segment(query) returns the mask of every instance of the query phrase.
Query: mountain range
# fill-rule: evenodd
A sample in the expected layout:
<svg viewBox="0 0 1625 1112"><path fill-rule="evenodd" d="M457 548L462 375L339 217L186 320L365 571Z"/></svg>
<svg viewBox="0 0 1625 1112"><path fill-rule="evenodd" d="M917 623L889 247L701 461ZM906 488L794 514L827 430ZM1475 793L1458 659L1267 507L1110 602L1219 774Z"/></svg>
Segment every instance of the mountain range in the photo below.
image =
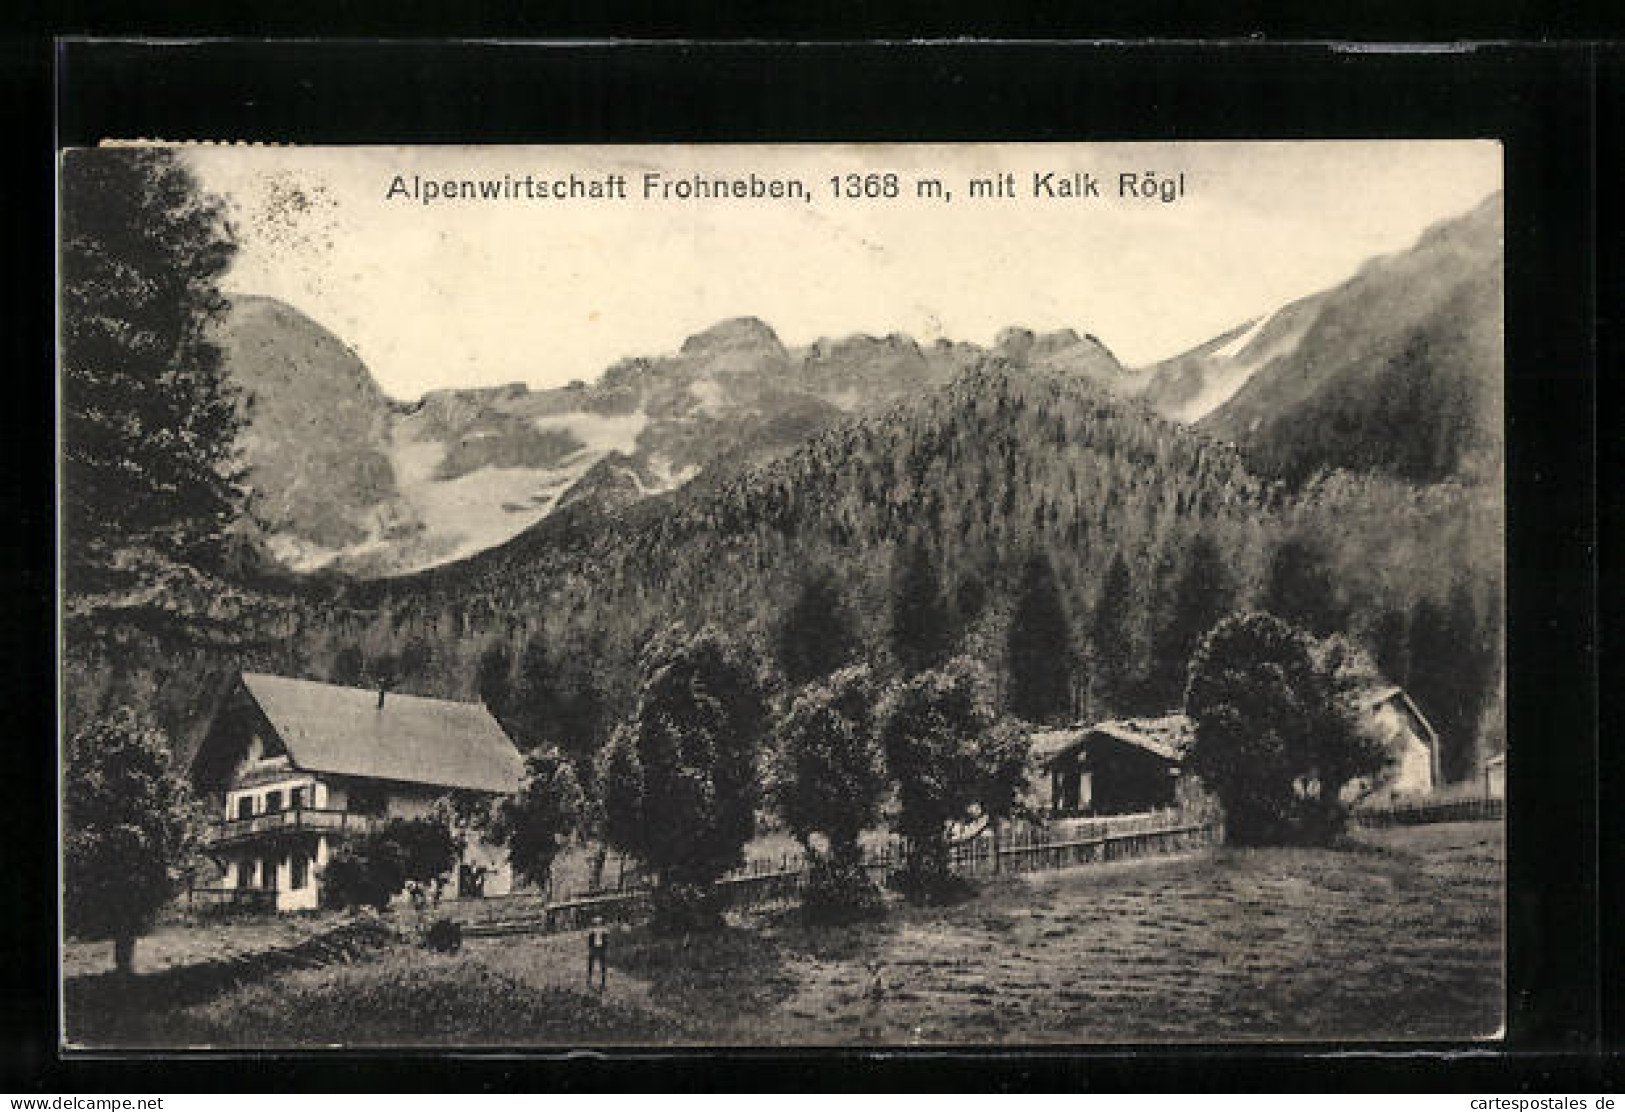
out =
<svg viewBox="0 0 1625 1112"><path fill-rule="evenodd" d="M420 571L500 545L572 505L611 509L675 490L701 473L772 461L849 417L871 414L938 389L987 361L1089 384L1237 446L1257 475L1297 485L1319 472L1346 466L1424 483L1484 469L1498 458L1501 363L1501 197L1496 193L1467 215L1431 227L1411 249L1371 261L1347 281L1247 321L1179 356L1147 367L1127 368L1097 338L1068 329L1044 333L1009 327L988 347L944 340L922 344L904 335L843 337L790 348L760 319L730 319L687 339L674 354L622 359L593 381L536 391L524 385L434 391L411 403L388 398L352 349L308 316L274 299L235 295L218 331L227 368L247 399L244 444L254 516L274 560L294 571L328 570L362 578Z"/></svg>

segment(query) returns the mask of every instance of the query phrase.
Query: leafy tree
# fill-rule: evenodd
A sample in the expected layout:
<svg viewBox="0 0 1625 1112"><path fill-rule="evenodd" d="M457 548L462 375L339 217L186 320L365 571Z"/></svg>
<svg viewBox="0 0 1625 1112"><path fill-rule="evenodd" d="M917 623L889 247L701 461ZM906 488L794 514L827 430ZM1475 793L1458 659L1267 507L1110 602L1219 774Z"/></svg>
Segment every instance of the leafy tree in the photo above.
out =
<svg viewBox="0 0 1625 1112"><path fill-rule="evenodd" d="M816 876L803 903L819 917L828 919L843 910L865 910L873 887L862 867L860 836L864 830L877 824L887 785L883 756L873 734L874 689L867 665L846 668L801 691L775 730L772 795L778 813L803 846ZM828 853L820 853L814 841L820 835L826 841Z"/></svg>
<svg viewBox="0 0 1625 1112"><path fill-rule="evenodd" d="M1095 672L1100 684L1100 693L1107 706L1117 713L1128 699L1132 673L1132 647L1129 621L1133 603L1129 569L1120 552L1114 554L1096 603L1091 634L1094 651Z"/></svg>
<svg viewBox="0 0 1625 1112"><path fill-rule="evenodd" d="M1154 635L1151 668L1151 695L1162 708L1177 705L1184 690L1184 682L1190 660L1205 634L1230 610L1232 588L1222 555L1211 538L1202 533L1192 540L1175 585L1165 618Z"/></svg>
<svg viewBox="0 0 1625 1112"><path fill-rule="evenodd" d="M1351 710L1337 696L1337 656L1317 665L1309 638L1268 613L1245 613L1225 618L1203 641L1192 662L1185 706L1194 723L1195 734L1186 765L1214 793L1223 808L1227 840L1243 844L1326 842L1341 832L1347 816L1340 792L1349 781L1379 772L1388 758L1379 742L1364 733Z"/></svg>
<svg viewBox="0 0 1625 1112"><path fill-rule="evenodd" d="M1067 720L1072 713L1072 688L1075 660L1068 620L1049 557L1037 552L1027 559L1006 643L1006 656L1009 678L1008 711L1031 723L1055 723Z"/></svg>
<svg viewBox="0 0 1625 1112"><path fill-rule="evenodd" d="M1305 629L1318 636L1327 636L1344 628L1347 618L1328 557L1322 545L1305 537L1289 537L1278 544L1272 554L1266 580L1262 608L1290 625Z"/></svg>
<svg viewBox="0 0 1625 1112"><path fill-rule="evenodd" d="M710 628L692 634L675 627L656 637L644 654L645 683L633 715L615 735L606 764L605 805L607 834L615 847L647 864L656 873L659 887L682 891L678 907L708 902L710 885L729 869L743 863L743 847L754 832L754 816L760 793L756 764L765 731L766 708L756 673L739 650ZM715 910L700 908L696 920L710 920Z"/></svg>
<svg viewBox="0 0 1625 1112"><path fill-rule="evenodd" d="M775 730L773 802L790 830L811 851L814 835L824 835L832 857L851 859L858 854L861 831L875 824L886 787L884 759L873 733L874 684L867 665L844 668L821 683L808 686L797 697Z"/></svg>
<svg viewBox="0 0 1625 1112"><path fill-rule="evenodd" d="M923 543L917 542L902 552L903 566L893 595L890 637L893 654L906 672L911 673L934 667L946 659L951 649L951 621L936 567L931 555Z"/></svg>
<svg viewBox="0 0 1625 1112"><path fill-rule="evenodd" d="M584 811L584 798L572 765L556 748L546 747L531 751L526 761L527 777L519 793L498 803L491 826L491 835L496 842L507 847L509 860L516 874L536 886L545 887L549 882L554 861L578 827Z"/></svg>
<svg viewBox="0 0 1625 1112"><path fill-rule="evenodd" d="M179 891L183 869L194 848L197 811L184 781L172 772L167 738L130 708L124 708L91 723L71 740L64 784L63 910L66 932L79 937L114 940L115 965L121 973L132 974L137 938L151 926L159 910Z"/></svg>
<svg viewBox="0 0 1625 1112"><path fill-rule="evenodd" d="M832 673L853 659L860 646L854 619L845 601L840 583L832 569L820 568L803 578L795 598L782 615L774 631L774 649L780 666L792 686L798 687Z"/></svg>
<svg viewBox="0 0 1625 1112"><path fill-rule="evenodd" d="M913 895L931 897L953 890L949 870L949 825L967 820L987 785L987 766L982 742L993 725L975 666L961 657L940 670L922 672L897 684L884 698L878 712L878 733L890 773L896 783L899 808L897 829L906 841L908 858L902 883Z"/></svg>
<svg viewBox="0 0 1625 1112"><path fill-rule="evenodd" d="M61 338L63 479L62 508L70 582L105 572L115 550L142 544L176 557L194 559L217 553L225 531L238 514L241 496L236 469L236 440L241 424L237 395L222 372L220 351L210 338L210 326L227 305L217 285L236 249L220 200L206 194L176 152L159 149L98 149L67 152L61 165Z"/></svg>

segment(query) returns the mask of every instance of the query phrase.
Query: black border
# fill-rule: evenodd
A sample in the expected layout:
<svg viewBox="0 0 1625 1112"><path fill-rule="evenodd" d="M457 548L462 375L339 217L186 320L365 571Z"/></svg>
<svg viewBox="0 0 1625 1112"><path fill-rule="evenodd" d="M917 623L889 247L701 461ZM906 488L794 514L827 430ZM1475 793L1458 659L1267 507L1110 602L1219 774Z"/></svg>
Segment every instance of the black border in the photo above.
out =
<svg viewBox="0 0 1625 1112"><path fill-rule="evenodd" d="M558 1061L367 1055L164 1059L162 1065L56 1056L54 967L41 964L40 946L55 949L50 862L7 860L2 899L33 916L6 916L6 997L26 1004L0 1012L6 1082L49 1091L162 1088L569 1088L655 1084L670 1088L1181 1089L1533 1088L1574 1090L1606 1082L1600 1047L1618 1045L1619 1028L1602 1028L1601 966L1619 973L1618 947L1599 946L1597 827L1595 502L1596 166L1599 68L1620 104L1618 50L1583 46L1495 46L1432 52L1273 44L1115 46L961 43L903 45L623 44L482 45L415 42L214 42L185 44L65 41L55 51L59 142L78 145L106 136L306 142L564 142L1483 137L1506 143L1511 737L1546 739L1515 747L1510 803L1510 1053L1305 1056L1305 1048L1015 1054L707 1053ZM28 798L6 817L8 846L39 846L54 827L51 689L49 504L16 498L25 535L41 534L12 570L31 618L6 624L12 661L41 663L12 675L30 743L12 774ZM31 388L49 362L50 270L24 295L47 329L8 334L15 379ZM30 434L7 440L22 474L50 481L49 382L27 411ZM45 196L25 239L50 259L50 168L4 179L6 207ZM15 46L6 56L6 79L42 77L39 50ZM26 96L15 135L41 133Z"/></svg>

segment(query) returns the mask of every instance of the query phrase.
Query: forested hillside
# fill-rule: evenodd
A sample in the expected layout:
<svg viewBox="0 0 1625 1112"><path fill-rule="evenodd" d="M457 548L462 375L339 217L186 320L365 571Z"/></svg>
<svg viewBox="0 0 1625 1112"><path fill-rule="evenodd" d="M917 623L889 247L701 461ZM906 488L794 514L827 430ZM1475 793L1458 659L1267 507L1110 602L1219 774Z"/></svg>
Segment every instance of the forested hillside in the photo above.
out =
<svg viewBox="0 0 1625 1112"><path fill-rule="evenodd" d="M1078 661L1072 676L1074 714L1162 711L1179 703L1185 656L1218 614L1263 599L1284 541L1327 584L1294 619L1360 634L1400 672L1408 671L1413 621L1422 601L1474 637L1490 637L1499 589L1493 498L1457 484L1419 488L1377 476L1340 474L1294 493L1256 480L1233 449L1074 377L989 358L942 389L873 417L845 419L779 459L725 459L679 492L622 505L586 503L563 509L505 546L416 576L369 582L305 579L234 592L187 587L185 575L141 605L104 609L86 622L153 645L136 655L156 662L136 678L195 737L196 710L240 663L305 676L350 678L355 659L376 660L415 641L427 647L430 664L406 683L425 692L473 698L485 682L521 687L553 706L546 729L570 751L591 751L630 697L636 653L653 633L670 622L714 623L752 643L770 668L774 629L805 583L821 571L832 572L864 656L885 672L895 667L889 639L904 563L921 553L952 644L986 661L1003 683L1003 646L1024 566L1035 553L1048 558ZM113 670L103 652L84 655L85 699L103 698Z"/></svg>
<svg viewBox="0 0 1625 1112"><path fill-rule="evenodd" d="M1497 483L1500 465L1503 355L1502 197L1497 192L1465 216L1433 226L1409 251L1371 261L1346 283L1312 300L1314 310L1295 343L1254 372L1230 399L1202 419L1202 427L1241 446L1254 470L1298 485L1319 471L1341 467L1379 472L1420 484L1460 477Z"/></svg>

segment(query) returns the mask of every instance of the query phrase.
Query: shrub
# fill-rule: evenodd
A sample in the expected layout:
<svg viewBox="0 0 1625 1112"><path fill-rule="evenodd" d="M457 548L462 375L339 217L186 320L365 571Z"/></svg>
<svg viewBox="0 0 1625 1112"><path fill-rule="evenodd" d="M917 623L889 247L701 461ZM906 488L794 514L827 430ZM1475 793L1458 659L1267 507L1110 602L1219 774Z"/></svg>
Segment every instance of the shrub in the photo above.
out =
<svg viewBox="0 0 1625 1112"><path fill-rule="evenodd" d="M323 903L338 910L369 906L382 912L404 887L407 879L404 864L398 847L374 834L341 846L333 852L323 872L321 891Z"/></svg>
<svg viewBox="0 0 1625 1112"><path fill-rule="evenodd" d="M884 900L879 889L859 862L822 857L809 857L805 883L802 893L801 911L804 921L811 925L833 925L878 917L884 912Z"/></svg>
<svg viewBox="0 0 1625 1112"><path fill-rule="evenodd" d="M655 886L651 894L650 930L655 934L672 935L713 930L722 923L722 898L713 884L666 883Z"/></svg>
<svg viewBox="0 0 1625 1112"><path fill-rule="evenodd" d="M452 919L439 918L424 933L423 945L430 950L445 953L456 953L461 950L463 943L463 930L461 925Z"/></svg>

